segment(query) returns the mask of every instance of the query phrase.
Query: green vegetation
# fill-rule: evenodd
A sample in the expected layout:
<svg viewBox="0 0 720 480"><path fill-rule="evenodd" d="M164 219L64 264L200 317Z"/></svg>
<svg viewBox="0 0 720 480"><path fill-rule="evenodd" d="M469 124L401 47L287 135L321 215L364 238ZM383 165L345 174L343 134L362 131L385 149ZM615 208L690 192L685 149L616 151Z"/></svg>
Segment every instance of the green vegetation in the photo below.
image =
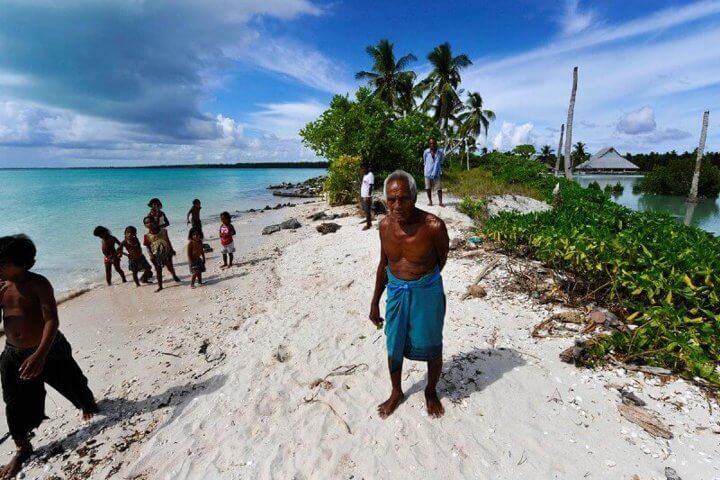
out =
<svg viewBox="0 0 720 480"><path fill-rule="evenodd" d="M614 196L621 195L624 191L624 186L620 183L619 182L614 185L610 184L607 184L604 189L605 193L611 195L616 195Z"/></svg>
<svg viewBox="0 0 720 480"><path fill-rule="evenodd" d="M635 212L614 203L598 188L583 189L576 184L561 179L562 205L551 211L524 215L503 213L486 221L484 235L496 241L507 251L536 258L556 270L566 272L574 283L572 287L578 295L629 313L624 320L630 327L619 330L610 335L594 337L589 343L587 365L596 364L609 356L629 362L670 368L688 378L699 377L715 385L720 385L720 372L717 368L720 359L720 239L698 229L681 225L665 214ZM546 182L543 194L548 197L550 184Z"/></svg>
<svg viewBox="0 0 720 480"><path fill-rule="evenodd" d="M324 186L324 190L328 196L328 201L332 206L350 203L355 201L360 180L359 175L361 164L361 160L359 156L342 155L333 162L329 168L329 173Z"/></svg>
<svg viewBox="0 0 720 480"><path fill-rule="evenodd" d="M491 195L513 194L526 196L546 201L550 200L550 192L555 183L555 179L544 174L546 169L544 165L512 154L497 152L492 152L481 157L474 156L472 163L479 163L482 168L474 168L469 171L462 171L458 169L452 169L444 173L443 180L446 188L454 194L462 198L481 198Z"/></svg>
<svg viewBox="0 0 720 480"><path fill-rule="evenodd" d="M647 172L651 170L656 166L663 166L667 165L674 160L681 159L690 160L694 162L696 158L696 150L690 152L678 153L674 151L664 153L654 152L638 154L625 153L625 158L638 166L643 172ZM703 156L703 163L707 162L709 164L720 168L720 152L705 152Z"/></svg>
<svg viewBox="0 0 720 480"><path fill-rule="evenodd" d="M695 166L695 158L676 158L669 161L666 165L656 166L639 181L634 187L634 192L682 196L688 196ZM709 198L716 198L720 192L720 169L710 163L704 158L701 165L697 196Z"/></svg>
<svg viewBox="0 0 720 480"><path fill-rule="evenodd" d="M406 54L397 60L392 42L385 39L366 49L373 62L371 70L358 72L355 78L367 80L369 87L359 88L353 100L347 96L335 95L328 109L316 120L307 124L300 132L304 144L318 155L327 158L331 165L342 156L357 156L369 164L379 178L397 169L403 169L418 178L422 178L422 153L430 137L436 138L448 157L464 155L467 169L470 163L470 154L476 150L476 139L496 116L492 111L483 108L483 100L479 93L469 93L464 103L460 96L461 70L472 64L466 54L454 55L449 43L443 43L431 51L427 57L432 69L426 78L415 84L416 74L407 68L416 58L413 54ZM336 198L347 198L342 191L329 193ZM345 183L341 180L327 184L331 188Z"/></svg>

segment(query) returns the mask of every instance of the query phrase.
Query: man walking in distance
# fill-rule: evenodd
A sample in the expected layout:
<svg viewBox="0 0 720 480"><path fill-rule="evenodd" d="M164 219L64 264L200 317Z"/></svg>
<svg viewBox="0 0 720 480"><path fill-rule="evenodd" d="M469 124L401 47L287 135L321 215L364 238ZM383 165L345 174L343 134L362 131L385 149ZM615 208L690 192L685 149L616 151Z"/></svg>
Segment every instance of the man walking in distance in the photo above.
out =
<svg viewBox="0 0 720 480"><path fill-rule="evenodd" d="M372 216L372 195L374 184L374 176L368 164L364 163L362 164L361 171L363 175L361 186L361 199L362 207L366 217L365 222L365 226L362 230L367 230L371 228Z"/></svg>
<svg viewBox="0 0 720 480"><path fill-rule="evenodd" d="M383 292L387 288L385 333L392 392L389 398L377 407L380 417L385 418L392 414L404 398L401 383L403 358L428 362L428 380L425 392L426 406L429 417L437 418L445 413L437 394L436 387L442 368L442 333L446 304L441 273L446 262L449 249L449 240L445 222L436 216L416 208L417 188L413 177L404 171L396 171L385 179L384 191L389 213L379 224L381 247L380 259L376 274L376 281L369 318L378 329L382 327L384 320L380 317L379 302Z"/></svg>
<svg viewBox="0 0 720 480"><path fill-rule="evenodd" d="M433 206L432 197L432 191L437 190L439 203L440 207L444 207L442 195L442 184L441 180L442 168L442 164L444 160L444 154L443 150L437 148L437 141L433 138L429 138L429 148L426 149L423 154L425 185L430 206Z"/></svg>

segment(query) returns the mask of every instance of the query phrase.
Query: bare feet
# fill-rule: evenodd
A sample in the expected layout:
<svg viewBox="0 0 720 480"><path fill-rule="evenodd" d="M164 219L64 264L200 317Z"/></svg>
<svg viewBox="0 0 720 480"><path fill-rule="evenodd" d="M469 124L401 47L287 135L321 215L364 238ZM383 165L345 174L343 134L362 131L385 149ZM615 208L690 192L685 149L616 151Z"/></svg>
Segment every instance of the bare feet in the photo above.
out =
<svg viewBox="0 0 720 480"><path fill-rule="evenodd" d="M91 412L87 412L83 411L82 414L82 420L84 421L88 421L92 419L95 415L95 413Z"/></svg>
<svg viewBox="0 0 720 480"><path fill-rule="evenodd" d="M162 287L158 287L155 291L155 293L159 292L163 289Z"/></svg>
<svg viewBox="0 0 720 480"><path fill-rule="evenodd" d="M427 412L430 418L439 418L443 416L445 412L444 408L438 397L436 390L430 390L432 391L425 390L426 406Z"/></svg>
<svg viewBox="0 0 720 480"><path fill-rule="evenodd" d="M365 231L370 229L371 227L370 225L366 225L366 226L362 228L362 231Z"/></svg>
<svg viewBox="0 0 720 480"><path fill-rule="evenodd" d="M384 402L377 406L377 410L380 417L384 419L391 415L405 398L402 391L393 391L388 399Z"/></svg>
<svg viewBox="0 0 720 480"><path fill-rule="evenodd" d="M179 277L175 275L174 277L173 275L173 280L176 282L181 282L180 278Z"/></svg>
<svg viewBox="0 0 720 480"><path fill-rule="evenodd" d="M19 447L16 453L6 466L0 470L0 479L7 480L14 478L19 473L24 462L29 458L32 453L32 448L28 446L26 447Z"/></svg>

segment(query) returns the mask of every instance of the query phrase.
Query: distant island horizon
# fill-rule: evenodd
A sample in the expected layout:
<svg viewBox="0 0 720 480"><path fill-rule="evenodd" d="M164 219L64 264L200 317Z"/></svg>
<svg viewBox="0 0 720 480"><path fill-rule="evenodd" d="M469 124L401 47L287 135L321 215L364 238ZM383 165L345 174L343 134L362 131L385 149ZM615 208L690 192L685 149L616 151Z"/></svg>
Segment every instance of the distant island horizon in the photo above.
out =
<svg viewBox="0 0 720 480"><path fill-rule="evenodd" d="M318 168L327 168L329 164L326 160L319 162L268 162L246 163L222 164L192 164L186 165L182 164L174 165L156 165L134 166L67 166L49 167L45 166L41 167L0 167L0 170L56 170L60 169L65 170L111 169L152 169L191 168L215 168L219 169L226 168L238 168L242 169L261 168L301 168L305 169Z"/></svg>

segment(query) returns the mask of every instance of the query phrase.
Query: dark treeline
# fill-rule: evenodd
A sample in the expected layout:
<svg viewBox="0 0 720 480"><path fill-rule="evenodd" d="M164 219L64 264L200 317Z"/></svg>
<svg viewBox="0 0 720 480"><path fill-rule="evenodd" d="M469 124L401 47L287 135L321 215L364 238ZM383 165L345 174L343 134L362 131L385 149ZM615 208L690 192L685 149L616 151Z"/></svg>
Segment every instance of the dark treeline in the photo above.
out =
<svg viewBox="0 0 720 480"><path fill-rule="evenodd" d="M667 166L669 162L676 159L689 160L696 160L696 150L691 152L678 153L674 151L664 153L654 152L638 154L625 153L625 158L639 167L643 171L651 171L654 166ZM720 168L720 152L705 152L703 158L703 162L708 162L713 165Z"/></svg>
<svg viewBox="0 0 720 480"><path fill-rule="evenodd" d="M91 169L169 169L190 168L195 169L199 168L218 169L238 168L241 169L266 168L322 168L324 169L328 167L328 162L322 161L320 162L270 162L248 163L222 164L202 164L180 165L161 165L139 166L110 166L104 167L100 166L88 167L35 167L7 168L4 170L22 170L30 168L39 170L58 169L78 170Z"/></svg>

